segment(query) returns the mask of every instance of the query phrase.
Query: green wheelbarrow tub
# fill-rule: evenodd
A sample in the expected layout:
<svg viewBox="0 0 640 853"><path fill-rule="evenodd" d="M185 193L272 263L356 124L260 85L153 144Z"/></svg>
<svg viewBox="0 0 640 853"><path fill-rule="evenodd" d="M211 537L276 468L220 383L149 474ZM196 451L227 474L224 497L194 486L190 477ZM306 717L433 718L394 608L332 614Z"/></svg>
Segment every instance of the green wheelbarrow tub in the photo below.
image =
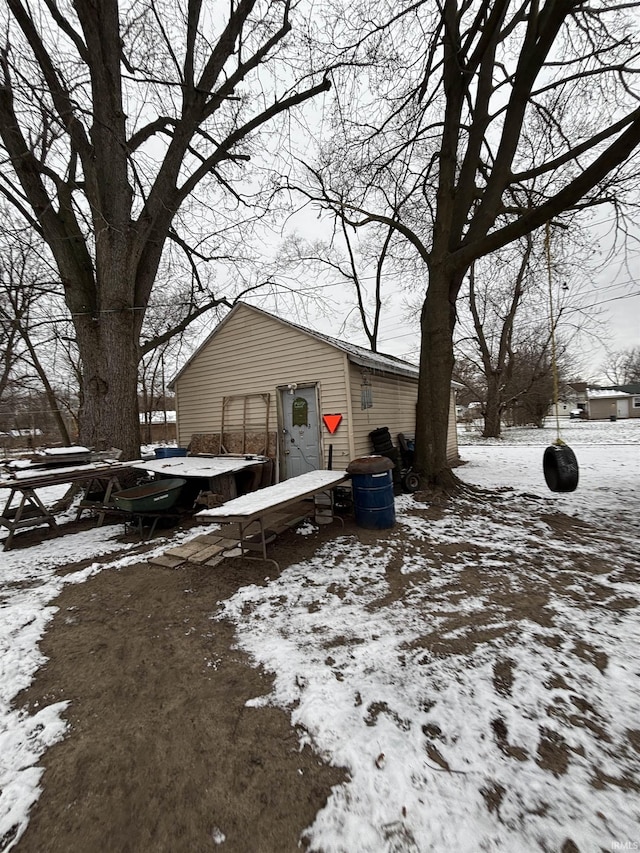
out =
<svg viewBox="0 0 640 853"><path fill-rule="evenodd" d="M163 479L131 488L115 493L112 497L115 504L119 509L131 512L152 512L171 508L176 502L187 480L180 478Z"/></svg>

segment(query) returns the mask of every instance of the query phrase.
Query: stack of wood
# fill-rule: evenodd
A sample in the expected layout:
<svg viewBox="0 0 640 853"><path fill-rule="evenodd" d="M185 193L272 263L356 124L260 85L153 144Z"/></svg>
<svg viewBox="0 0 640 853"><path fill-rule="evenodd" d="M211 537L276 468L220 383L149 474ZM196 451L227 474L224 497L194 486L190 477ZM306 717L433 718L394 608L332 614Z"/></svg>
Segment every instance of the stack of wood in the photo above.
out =
<svg viewBox="0 0 640 853"><path fill-rule="evenodd" d="M216 566L226 557L242 556L239 538L241 532L237 523L225 524L225 535L218 531L199 535L181 545L170 548L162 554L148 559L150 564L171 568L175 568L187 562L191 562L212 567ZM266 545L274 541L277 535L311 517L316 517L316 508L313 501L301 501L286 508L269 514L264 520ZM243 532L243 546L245 551L254 552L262 552L262 540L259 521L252 522L256 532L247 536L247 527ZM237 538L234 538L234 531L237 531Z"/></svg>

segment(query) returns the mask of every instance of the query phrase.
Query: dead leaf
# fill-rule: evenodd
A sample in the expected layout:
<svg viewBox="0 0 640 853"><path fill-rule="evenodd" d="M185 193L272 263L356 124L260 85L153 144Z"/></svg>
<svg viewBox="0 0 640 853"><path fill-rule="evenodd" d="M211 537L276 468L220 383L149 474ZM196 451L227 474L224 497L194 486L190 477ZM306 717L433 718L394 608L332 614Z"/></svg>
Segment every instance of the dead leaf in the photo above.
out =
<svg viewBox="0 0 640 853"><path fill-rule="evenodd" d="M437 748L431 743L427 743L426 748L427 753L430 759L440 766L443 769L451 773L451 768L446 760L441 754Z"/></svg>

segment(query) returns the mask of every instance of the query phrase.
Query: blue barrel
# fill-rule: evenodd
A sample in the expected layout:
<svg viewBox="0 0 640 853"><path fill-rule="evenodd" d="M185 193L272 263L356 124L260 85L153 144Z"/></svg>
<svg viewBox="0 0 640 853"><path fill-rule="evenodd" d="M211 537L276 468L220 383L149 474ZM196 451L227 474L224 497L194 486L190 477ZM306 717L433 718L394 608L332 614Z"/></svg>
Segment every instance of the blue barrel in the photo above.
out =
<svg viewBox="0 0 640 853"><path fill-rule="evenodd" d="M390 459L384 456L373 455L356 459L349 463L347 471L351 476L355 521L358 526L369 529L385 529L393 527L395 523L395 507L392 471L394 464Z"/></svg>

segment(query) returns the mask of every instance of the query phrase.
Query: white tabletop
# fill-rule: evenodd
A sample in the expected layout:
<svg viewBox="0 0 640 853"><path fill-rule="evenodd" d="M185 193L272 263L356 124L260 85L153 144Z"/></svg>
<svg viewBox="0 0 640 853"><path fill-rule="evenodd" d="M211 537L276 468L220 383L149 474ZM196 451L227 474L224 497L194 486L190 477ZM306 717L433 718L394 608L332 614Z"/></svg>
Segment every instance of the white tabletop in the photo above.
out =
<svg viewBox="0 0 640 853"><path fill-rule="evenodd" d="M16 469L11 473L7 479L0 480L0 488L17 488L21 486L26 488L35 483L41 486L101 478L105 475L114 475L137 465L139 462L98 462L72 466L59 466L48 468L28 467Z"/></svg>
<svg viewBox="0 0 640 853"><path fill-rule="evenodd" d="M331 488L346 479L347 475L345 471L337 471L317 470L306 473L281 482L277 484L251 492L226 502L220 506L206 509L197 513L197 518L212 519L219 519L231 516L235 517L239 516L246 517L261 513L273 507L288 501L294 501L307 495Z"/></svg>
<svg viewBox="0 0 640 853"><path fill-rule="evenodd" d="M265 457L225 456L208 457L189 456L185 457L171 457L137 461L131 466L155 473L166 474L177 477L210 478L225 474L236 472L248 467L264 464L266 460Z"/></svg>

